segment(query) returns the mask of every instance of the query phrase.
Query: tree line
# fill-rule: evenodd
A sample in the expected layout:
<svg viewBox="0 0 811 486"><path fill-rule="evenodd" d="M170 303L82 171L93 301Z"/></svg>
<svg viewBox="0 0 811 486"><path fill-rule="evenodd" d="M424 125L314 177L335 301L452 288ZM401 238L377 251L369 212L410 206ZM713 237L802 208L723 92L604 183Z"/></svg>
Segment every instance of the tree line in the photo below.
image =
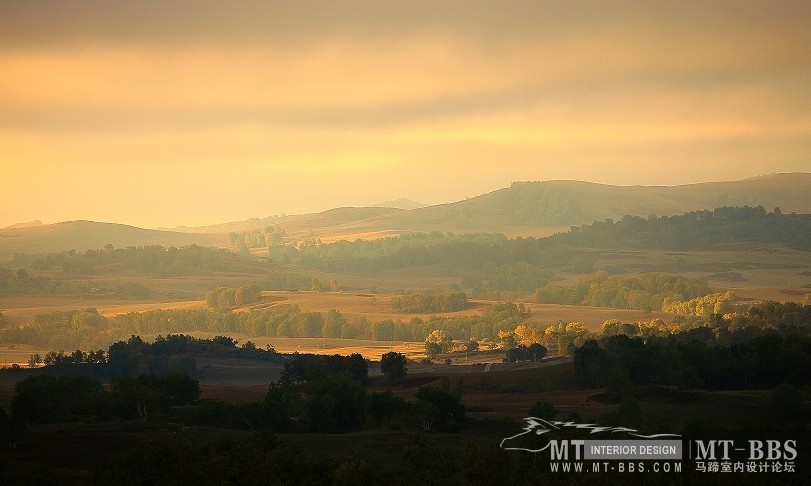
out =
<svg viewBox="0 0 811 486"><path fill-rule="evenodd" d="M108 421L114 419L145 419L160 413L167 413L170 406L189 405L200 397L199 383L185 374L173 373L165 376L142 375L135 377L121 377L114 379L109 392L102 387L101 381L85 376L56 376L45 374L30 376L17 383L10 407L13 416L22 420L26 425L75 422L91 416L93 420Z"/></svg>
<svg viewBox="0 0 811 486"><path fill-rule="evenodd" d="M29 256L17 254L9 265L13 267L37 270L49 270L58 269L69 275L84 275L109 272L113 270L130 269L163 276L186 276L212 271L232 272L256 269L257 263L249 259L242 258L224 249L218 249L193 245L181 247L166 247L158 245L132 246L125 248L115 248L109 243L104 248L82 252L71 250L63 252L42 254Z"/></svg>
<svg viewBox="0 0 811 486"><path fill-rule="evenodd" d="M783 214L778 207L769 212L762 206L724 207L710 210L694 211L679 215L657 217L652 215L647 218L627 215L616 221L609 219L580 226L572 226L569 232L553 236L549 240L585 247L619 247L656 248L670 250L706 250L721 244L746 242L782 244L793 249L811 251L811 215Z"/></svg>
<svg viewBox="0 0 811 486"><path fill-rule="evenodd" d="M7 268L0 267L0 295L42 295L47 294L108 297L124 299L146 299L154 293L146 286L130 281L113 280L75 281L53 278L48 276L34 275L22 268L13 271Z"/></svg>
<svg viewBox="0 0 811 486"><path fill-rule="evenodd" d="M219 287L210 291L206 295L206 300L207 306L211 309L219 311L224 311L257 302L261 299L261 292L259 287L253 284L236 287Z"/></svg>
<svg viewBox="0 0 811 486"><path fill-rule="evenodd" d="M229 232L227 236L227 243L232 248L240 250L251 248L271 247L281 245L286 235L286 231L277 226L268 226L261 230L256 230L237 232Z"/></svg>
<svg viewBox="0 0 811 486"><path fill-rule="evenodd" d="M441 326L456 330L462 329L481 337L495 338L499 329L524 319L516 311L493 310L484 314L445 319L434 316L427 320L415 317L406 322L393 320L371 321L363 317L349 321L338 311L333 309L325 313L301 311L298 306L280 305L268 308L256 308L246 312L221 311L208 308L186 309L158 309L141 312L132 312L109 317L103 316L94 308L38 314L24 326L0 328L0 338L5 342L49 347L53 349L96 349L134 334L170 334L190 332L239 333L254 337L339 338L387 341L422 341L431 330Z"/></svg>
<svg viewBox="0 0 811 486"><path fill-rule="evenodd" d="M110 345L107 352L100 350L85 352L79 349L71 353L51 351L43 357L34 354L29 362L32 367L43 363L46 372L64 375L85 375L101 379L147 374L160 376L172 373L182 373L193 377L197 375L197 365L194 356L209 356L264 360L282 362L282 358L271 345L262 350L249 340L238 347L238 340L225 336L217 336L211 339L203 339L181 334L171 334L166 336L157 336L152 343L144 342L139 336L133 335Z"/></svg>
<svg viewBox="0 0 811 486"><path fill-rule="evenodd" d="M685 276L656 273L650 273L639 276L609 276L607 272L596 272L579 280L571 286L550 284L535 290L535 302L542 303L597 306L650 311L663 309L663 304L693 299L710 294L711 290L706 279L689 278Z"/></svg>
<svg viewBox="0 0 811 486"><path fill-rule="evenodd" d="M328 272L376 272L411 268L430 267L439 274L458 276L465 287L481 292L485 289L530 291L552 280L554 276L553 267L592 271L593 265L579 250L563 245L551 244L542 239L528 238L509 239L501 234L478 233L459 235L448 233L433 232L404 235L370 241L357 240L353 242L343 241L326 244L316 241L304 242L297 247L285 246L287 260L298 262L303 267Z"/></svg>
<svg viewBox="0 0 811 486"><path fill-rule="evenodd" d="M407 313L451 312L465 309L467 305L467 296L464 292L448 290L437 294L410 293L400 296L393 296L391 302L391 306L395 309Z"/></svg>
<svg viewBox="0 0 811 486"><path fill-rule="evenodd" d="M625 398L632 386L661 385L714 390L731 389L772 388L784 382L800 388L811 383L811 335L804 335L770 333L728 345L707 344L700 339L674 339L665 337L649 340L624 335L604 336L598 340L588 340L574 352L575 371L582 381L594 387L605 387L618 399Z"/></svg>
<svg viewBox="0 0 811 486"><path fill-rule="evenodd" d="M687 314L698 316L710 316L714 314L724 314L730 312L734 294L731 290L723 293L716 293L694 298L686 301L674 300L667 298L663 302L661 310L664 312Z"/></svg>
<svg viewBox="0 0 811 486"><path fill-rule="evenodd" d="M423 342L437 329L458 345L449 345L448 349L467 345L472 340L483 345L499 346L508 349L519 344L529 345L536 342L559 354L570 354L570 347L582 344L588 334L584 324L576 322L536 323L527 321L530 315L524 304L505 302L488 306L482 313L462 316L432 316L426 319L413 317L407 321L370 321L364 317L348 320L337 310L333 309L325 313L301 311L297 306L282 305L243 312L219 311L207 308L189 309L159 309L105 317L93 308L40 314L21 327L7 325L0 330L0 340L8 343L27 344L55 349L98 349L133 335L154 334L174 334L192 332L211 332L224 335L239 333L254 337L336 338ZM700 316L682 315L667 323L659 319L629 323L608 320L602 332L647 336L681 333L698 327L709 334L712 339L724 341L769 329L785 332L809 328L809 305L768 302L745 310L725 312L704 314Z"/></svg>

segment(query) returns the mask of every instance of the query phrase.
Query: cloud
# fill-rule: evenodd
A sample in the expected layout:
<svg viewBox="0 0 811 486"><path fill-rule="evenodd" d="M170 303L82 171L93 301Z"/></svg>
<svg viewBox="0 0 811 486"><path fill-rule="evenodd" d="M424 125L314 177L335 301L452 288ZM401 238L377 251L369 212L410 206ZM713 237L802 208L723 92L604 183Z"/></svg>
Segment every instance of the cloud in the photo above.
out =
<svg viewBox="0 0 811 486"><path fill-rule="evenodd" d="M189 172L196 186L212 187L211 175L235 166L255 182L282 174L291 182L286 200L295 200L306 180L319 193L350 204L332 185L368 181L354 197L392 200L391 188L408 186L411 199L439 202L496 188L517 179L578 178L615 183L675 183L701 180L701 174L754 174L807 167L808 141L811 137L811 67L811 3L804 1L616 1L612 2L526 1L489 2L470 0L388 2L372 1L224 2L206 1L71 1L0 1L0 153L6 162L3 173L26 181L36 172L51 174L59 166L83 175L72 182L103 180L112 169L126 172L129 181L166 188L128 167L159 168L177 177ZM654 165L680 163L690 169L668 180ZM140 193L124 186L108 195L131 203ZM276 207L259 213L294 212L278 195ZM22 185L14 201L24 201L33 186ZM451 182L424 182L420 170ZM54 197L70 197L54 180ZM250 182L248 193L261 192L261 184ZM307 210L335 205L316 201ZM200 198L200 191L190 190L184 198ZM236 176L227 180L232 187L242 184ZM245 201L224 189L232 201ZM37 214L16 220L49 218Z"/></svg>

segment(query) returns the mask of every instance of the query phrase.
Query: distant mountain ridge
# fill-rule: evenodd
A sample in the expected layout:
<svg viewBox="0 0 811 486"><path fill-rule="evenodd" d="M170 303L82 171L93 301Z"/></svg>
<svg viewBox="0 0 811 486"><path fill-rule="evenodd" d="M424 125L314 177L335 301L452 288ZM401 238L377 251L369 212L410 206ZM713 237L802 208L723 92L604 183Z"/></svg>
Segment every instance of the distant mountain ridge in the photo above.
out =
<svg viewBox="0 0 811 486"><path fill-rule="evenodd" d="M427 207L428 205L408 199L404 198L394 200L381 202L373 205L373 207L382 207L409 210Z"/></svg>
<svg viewBox="0 0 811 486"><path fill-rule="evenodd" d="M221 238L213 235L191 234L144 229L122 224L87 221L69 221L53 224L22 228L0 229L0 259L9 259L16 253L31 254L74 250L79 251L101 248L108 244L118 247L154 245L171 246L184 246L193 244L204 245L212 245L221 243Z"/></svg>
<svg viewBox="0 0 811 486"><path fill-rule="evenodd" d="M500 232L510 235L526 235L543 236L578 225L608 218L619 219L628 214L637 216L682 214L691 211L727 206L763 206L769 210L779 206L784 213L811 213L811 173L774 174L773 175L740 181L702 183L678 186L618 186L576 181L515 182L509 187L462 201L384 215L358 222L352 227L342 228L346 235L353 230L362 233L387 230L391 231ZM300 229L292 225L289 231ZM318 228L306 228L317 233Z"/></svg>
<svg viewBox="0 0 811 486"><path fill-rule="evenodd" d="M95 249L111 242L115 247L152 244L181 246L190 244L225 245L224 233L257 230L279 225L292 238L318 237L328 241L338 239L368 239L407 233L435 231L461 233L483 232L502 233L512 236L545 236L579 225L610 219L618 220L627 214L632 216L671 215L726 206L763 206L768 212L777 206L785 213L811 214L811 172L770 175L738 181L701 183L677 186L617 186L577 181L516 182L509 187L462 201L408 210L388 207L357 207L337 208L314 214L274 216L193 228L180 227L170 231L148 230L120 224L77 221L38 226L0 229L0 259L10 258L16 253Z"/></svg>
<svg viewBox="0 0 811 486"><path fill-rule="evenodd" d="M34 221L16 223L5 227L1 228L0 229L14 229L34 227L42 226L43 222L40 220L32 220Z"/></svg>

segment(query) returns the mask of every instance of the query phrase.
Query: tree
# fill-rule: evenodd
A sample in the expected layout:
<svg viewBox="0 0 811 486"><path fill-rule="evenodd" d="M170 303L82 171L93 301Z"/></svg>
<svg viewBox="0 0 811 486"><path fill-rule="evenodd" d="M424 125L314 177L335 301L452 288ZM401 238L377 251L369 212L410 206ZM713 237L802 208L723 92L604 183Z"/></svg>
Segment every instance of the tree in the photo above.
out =
<svg viewBox="0 0 811 486"><path fill-rule="evenodd" d="M573 362L576 374L580 379L597 389L602 385L607 363L607 357L605 352L595 340L587 340L583 345L574 352L574 358Z"/></svg>
<svg viewBox="0 0 811 486"><path fill-rule="evenodd" d="M330 281L330 291L333 292L340 292L341 288L339 283L335 278L331 278Z"/></svg>
<svg viewBox="0 0 811 486"><path fill-rule="evenodd" d="M462 424L465 420L465 408L458 398L450 393L438 388L430 387L420 387L415 395L418 404L422 402L426 402L434 406L439 412L434 420L440 425L447 428L449 425L452 429L453 424Z"/></svg>
<svg viewBox="0 0 811 486"><path fill-rule="evenodd" d="M405 412L408 406L407 402L401 397L394 395L390 389L383 392L372 393L368 395L367 404L368 413L367 416L373 420L374 424L378 426L391 421L399 415Z"/></svg>
<svg viewBox="0 0 811 486"><path fill-rule="evenodd" d="M437 421L440 417L440 409L426 400L420 399L415 402L414 407L415 413L419 419L424 431L430 431L435 421Z"/></svg>
<svg viewBox="0 0 811 486"><path fill-rule="evenodd" d="M28 367L30 368L34 368L42 364L43 360L39 353L35 353L35 354L30 355L28 362Z"/></svg>
<svg viewBox="0 0 811 486"><path fill-rule="evenodd" d="M321 284L319 279L315 277L313 277L311 281L311 290L317 292L322 292L323 288Z"/></svg>
<svg viewBox="0 0 811 486"><path fill-rule="evenodd" d="M520 344L515 348L508 350L506 360L509 362L531 361L536 362L544 358L547 353L547 348L537 343L533 343L528 347L522 344Z"/></svg>
<svg viewBox="0 0 811 486"><path fill-rule="evenodd" d="M112 383L112 397L116 410L123 419L138 418L143 420L147 419L149 415L156 411L160 411L165 407L161 396L156 392L143 383L138 378L128 377L120 377Z"/></svg>
<svg viewBox="0 0 811 486"><path fill-rule="evenodd" d="M499 344L500 344L502 348L509 349L515 348L517 343L515 337L514 331L505 331L499 330L498 333Z"/></svg>
<svg viewBox="0 0 811 486"><path fill-rule="evenodd" d="M528 351L531 360L536 362L541 360L547 355L548 351L546 347L538 343L533 343L527 347Z"/></svg>
<svg viewBox="0 0 811 486"><path fill-rule="evenodd" d="M426 354L429 358L433 358L441 354L442 350L441 345L436 342L425 340L425 348Z"/></svg>
<svg viewBox="0 0 811 486"><path fill-rule="evenodd" d="M426 350L428 350L428 343L433 343L438 345L441 353L447 353L451 350L453 342L451 336L445 333L441 329L436 329L431 331L426 338Z"/></svg>
<svg viewBox="0 0 811 486"><path fill-rule="evenodd" d="M353 353L349 357L344 359L346 374L351 378L360 383L366 382L368 375L368 364L361 354L357 353Z"/></svg>
<svg viewBox="0 0 811 486"><path fill-rule="evenodd" d="M199 383L186 374L180 373L171 373L164 377L158 377L155 384L159 392L167 398L171 404L178 405L186 405L190 404L199 398L201 393Z"/></svg>
<svg viewBox="0 0 811 486"><path fill-rule="evenodd" d="M381 371L391 383L396 383L407 375L407 358L403 354L391 351L381 356Z"/></svg>

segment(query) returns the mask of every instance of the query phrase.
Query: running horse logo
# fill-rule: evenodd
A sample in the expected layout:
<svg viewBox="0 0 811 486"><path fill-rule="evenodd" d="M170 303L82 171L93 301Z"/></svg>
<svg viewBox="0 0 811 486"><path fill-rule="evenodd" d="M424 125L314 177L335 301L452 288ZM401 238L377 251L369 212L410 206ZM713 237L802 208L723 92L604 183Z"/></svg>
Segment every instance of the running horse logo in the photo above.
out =
<svg viewBox="0 0 811 486"><path fill-rule="evenodd" d="M625 434L635 437L646 439L650 439L666 437L681 437L677 434L658 434L648 435L638 434L639 430L622 427L604 427L593 424L582 424L573 422L549 421L534 417L528 417L524 419L525 425L522 432L510 437L504 438L500 444L501 448L507 450L519 450L537 453L547 449L558 432L566 430L575 432L579 431L588 432L589 437L594 434L605 433L610 434L614 439L614 434Z"/></svg>

